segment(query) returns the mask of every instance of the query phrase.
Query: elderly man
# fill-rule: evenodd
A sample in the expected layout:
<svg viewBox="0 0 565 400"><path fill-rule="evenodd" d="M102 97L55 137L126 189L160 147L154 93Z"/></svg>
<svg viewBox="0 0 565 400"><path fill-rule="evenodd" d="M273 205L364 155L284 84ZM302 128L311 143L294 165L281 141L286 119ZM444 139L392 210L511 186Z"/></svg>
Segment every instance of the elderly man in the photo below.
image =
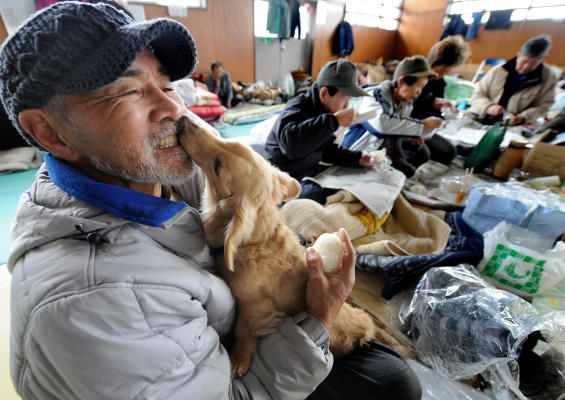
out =
<svg viewBox="0 0 565 400"><path fill-rule="evenodd" d="M368 398L370 393L385 393L385 398L419 399L421 391L416 377L404 361L376 342L334 365L326 332L352 287L354 276L354 252L345 233L341 237L346 248L341 273L328 276L322 272L319 254L308 250L309 275L307 310L284 318L278 331L262 338L248 374L231 380L229 356L221 340L230 331L236 308L228 286L214 274L214 260L206 243L198 210L202 179L200 174L176 139L176 123L187 111L170 83L191 73L197 60L195 44L184 26L167 18L139 23L109 5L63 1L41 11L25 22L4 45L0 53L0 93L7 112L16 128L31 144L49 152L30 189L22 196L13 229L8 267L12 274L11 337L11 373L16 390L24 399L123 399L127 398L182 399L272 398L301 399L312 393L312 398L344 398L351 387L362 390L357 398Z"/></svg>
<svg viewBox="0 0 565 400"><path fill-rule="evenodd" d="M223 65L220 61L216 61L211 64L211 73L206 80L206 84L209 91L218 95L222 105L228 108L232 108L233 95L233 91L230 74L223 69Z"/></svg>
<svg viewBox="0 0 565 400"><path fill-rule="evenodd" d="M534 122L537 118L543 116L553 102L557 77L543 62L551 47L551 37L542 35L530 39L523 45L518 55L507 62L490 70L479 82L472 96L470 112L478 116L483 123L491 124L502 119L505 112L509 113L510 125L516 125Z"/></svg>

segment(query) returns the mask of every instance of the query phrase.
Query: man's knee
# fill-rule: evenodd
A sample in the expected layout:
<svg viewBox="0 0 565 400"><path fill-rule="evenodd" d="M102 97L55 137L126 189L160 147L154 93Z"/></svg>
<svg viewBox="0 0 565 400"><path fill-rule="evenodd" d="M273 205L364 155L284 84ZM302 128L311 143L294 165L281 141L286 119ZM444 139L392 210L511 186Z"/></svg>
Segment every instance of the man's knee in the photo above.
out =
<svg viewBox="0 0 565 400"><path fill-rule="evenodd" d="M404 360L402 360L405 367L399 370L398 374L399 374L398 384L397 389L399 394L393 399L404 400L421 400L422 396L422 389L420 381L416 374Z"/></svg>
<svg viewBox="0 0 565 400"><path fill-rule="evenodd" d="M383 399L392 400L420 400L422 396L422 388L418 377L406 361L387 347L377 342L370 342L369 346L356 352L354 356L348 359L343 360L346 365L346 368L359 374L358 377L363 377L363 383L358 382L358 385L365 385L364 393L380 393Z"/></svg>

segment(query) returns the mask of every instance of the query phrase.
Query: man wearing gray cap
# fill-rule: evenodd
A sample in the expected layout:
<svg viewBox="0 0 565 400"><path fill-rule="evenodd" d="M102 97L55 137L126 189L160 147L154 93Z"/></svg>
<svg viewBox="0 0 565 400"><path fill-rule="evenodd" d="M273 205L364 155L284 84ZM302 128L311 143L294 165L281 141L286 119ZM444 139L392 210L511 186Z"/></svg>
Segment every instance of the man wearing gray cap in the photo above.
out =
<svg viewBox="0 0 565 400"><path fill-rule="evenodd" d="M481 121L486 124L492 124L502 119L505 112L510 113L509 117L511 126L526 123L533 123L539 117L543 116L553 102L557 77L543 62L551 47L551 38L545 34L529 39L522 47L517 56L502 65L492 68L479 82L472 96L470 112L478 116Z"/></svg>
<svg viewBox="0 0 565 400"><path fill-rule="evenodd" d="M365 389L366 393L407 385L400 398L419 398L418 380L402 360L373 345L366 351L377 356L360 358L375 370L391 370L396 374L377 385L359 361L343 359L333 364L325 323L330 325L354 283L323 276L320 257L309 261L312 273L307 290L308 310L284 318L278 331L262 338L249 372L231 380L229 356L221 341L230 331L235 313L235 302L226 284L214 274L214 259L206 243L198 209L203 177L177 141L177 121L188 112L170 82L190 75L197 61L195 45L189 32L180 24L167 18L138 23L110 5L69 2L58 3L31 16L5 43L0 51L0 95L10 119L27 141L48 153L30 189L22 195L11 235L11 250L7 265L12 274L10 372L17 391L23 399L118 399L135 398L168 399L267 399L271 398L300 399L331 386L336 378ZM354 258L344 255L343 266L353 270ZM361 372L351 372L351 365L358 366Z"/></svg>
<svg viewBox="0 0 565 400"><path fill-rule="evenodd" d="M357 118L356 110L348 106L351 97L367 96L365 92L357 84L357 68L351 62L344 60L329 61L320 71L317 81L311 86L307 92L291 99L275 123L267 139L265 146L266 157L269 161L301 182L301 198L309 198L324 204L326 197L336 191L323 188L311 181L301 181L305 176L313 177L327 168L319 162L350 167L361 166L370 167L370 156L341 148L335 143L336 139L335 133L341 127L349 127Z"/></svg>

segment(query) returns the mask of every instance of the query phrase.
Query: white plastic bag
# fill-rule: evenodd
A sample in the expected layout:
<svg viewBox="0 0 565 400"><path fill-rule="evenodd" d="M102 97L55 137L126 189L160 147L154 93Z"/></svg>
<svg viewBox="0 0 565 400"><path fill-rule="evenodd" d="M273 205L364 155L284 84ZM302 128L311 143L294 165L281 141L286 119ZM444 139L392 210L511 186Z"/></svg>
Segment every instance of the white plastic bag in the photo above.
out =
<svg viewBox="0 0 565 400"><path fill-rule="evenodd" d="M565 243L560 241L550 250L540 251L518 244L514 241L509 240L509 233L513 226L503 220L495 228L484 233L484 256L477 269L483 277L498 287L515 293L521 296L529 298L542 293L559 283L565 276Z"/></svg>

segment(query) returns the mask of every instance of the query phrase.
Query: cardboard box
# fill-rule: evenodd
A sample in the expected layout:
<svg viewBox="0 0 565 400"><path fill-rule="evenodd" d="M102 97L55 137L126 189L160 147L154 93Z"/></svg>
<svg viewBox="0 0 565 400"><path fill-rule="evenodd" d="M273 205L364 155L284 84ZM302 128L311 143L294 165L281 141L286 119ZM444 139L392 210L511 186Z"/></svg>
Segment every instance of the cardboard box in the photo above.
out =
<svg viewBox="0 0 565 400"><path fill-rule="evenodd" d="M565 146L553 145L543 142L535 144L528 154L523 164L522 169L523 171L537 174L543 176L547 176L556 175L560 176L561 180L565 182Z"/></svg>

